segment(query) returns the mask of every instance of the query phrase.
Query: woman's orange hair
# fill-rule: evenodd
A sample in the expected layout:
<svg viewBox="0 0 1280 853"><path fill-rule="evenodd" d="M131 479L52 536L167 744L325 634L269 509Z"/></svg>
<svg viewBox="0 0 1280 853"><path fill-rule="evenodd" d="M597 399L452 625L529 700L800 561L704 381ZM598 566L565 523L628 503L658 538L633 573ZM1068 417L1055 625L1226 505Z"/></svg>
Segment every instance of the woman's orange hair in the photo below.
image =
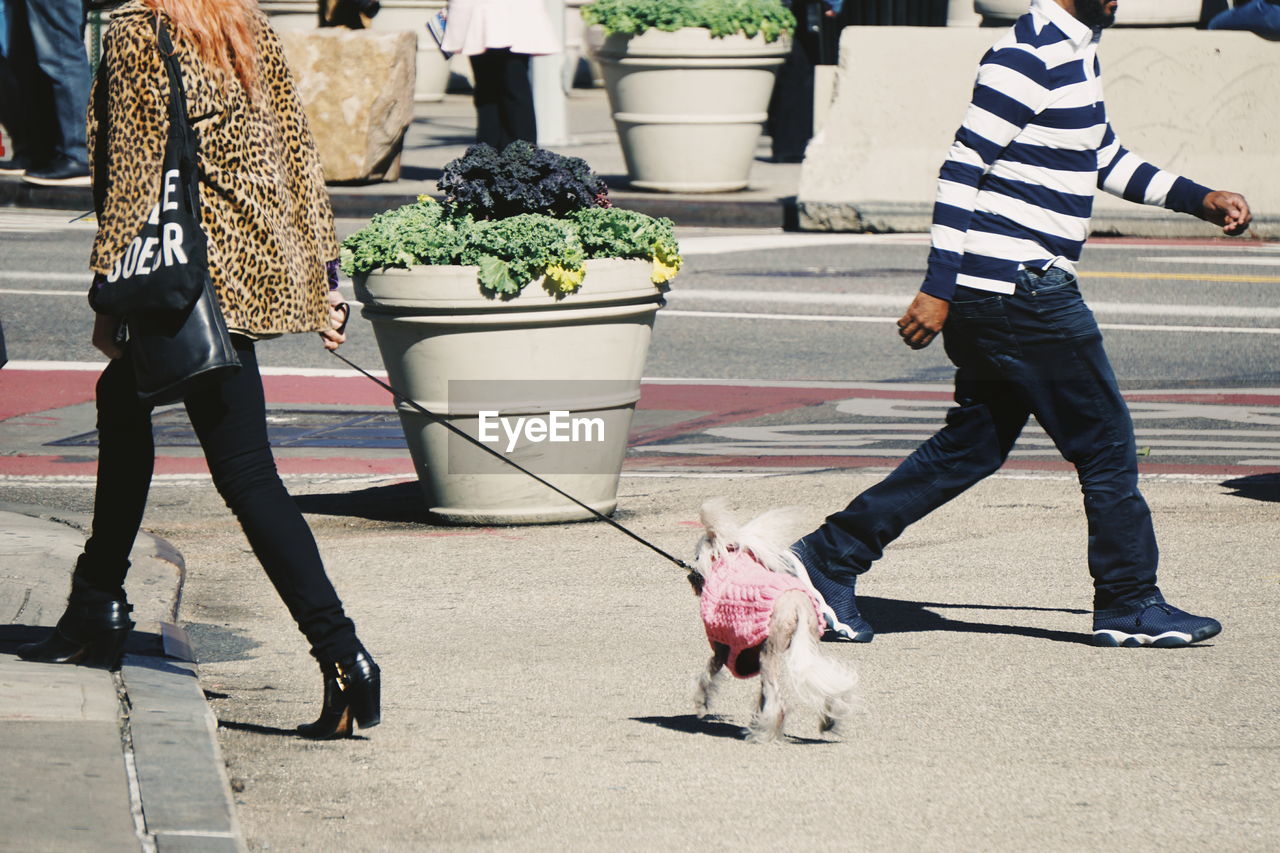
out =
<svg viewBox="0 0 1280 853"><path fill-rule="evenodd" d="M192 45L203 63L239 80L247 93L254 93L257 81L256 54L253 20L256 0L144 0L144 5L166 15L176 30L175 37Z"/></svg>

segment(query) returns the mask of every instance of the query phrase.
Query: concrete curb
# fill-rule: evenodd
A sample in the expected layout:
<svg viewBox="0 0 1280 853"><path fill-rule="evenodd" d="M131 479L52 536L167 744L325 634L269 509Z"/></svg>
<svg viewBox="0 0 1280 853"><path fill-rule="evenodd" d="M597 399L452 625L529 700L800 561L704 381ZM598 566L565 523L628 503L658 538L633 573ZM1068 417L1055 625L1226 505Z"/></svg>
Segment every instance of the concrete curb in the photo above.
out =
<svg viewBox="0 0 1280 853"><path fill-rule="evenodd" d="M146 835L153 839L158 853L187 851L241 853L247 849L236 817L229 781L217 737L217 720L208 706L198 681L196 664L191 661L128 654L120 673L128 700L128 714L122 719L123 739L132 755L132 783L143 817Z"/></svg>
<svg viewBox="0 0 1280 853"><path fill-rule="evenodd" d="M654 216L670 218L681 226L709 227L775 228L787 226L794 221L794 199L738 199L642 193L611 189L610 197L617 206ZM92 191L81 187L39 187L11 178L0 178L0 206L83 211L92 210ZM415 201L418 194L411 192L352 191L341 187L330 187L330 196L335 215L341 218L367 219L374 215Z"/></svg>
<svg viewBox="0 0 1280 853"><path fill-rule="evenodd" d="M131 583L137 624L131 646L138 649L137 638L150 634L157 638L159 647L127 654L116 684L122 696L119 721L136 828L145 849L184 853L188 851L246 851L246 847L236 817L229 782L217 738L217 720L207 704L197 676L197 667L187 634L176 620L185 574L184 558L172 544L143 530L131 555L135 571L143 576L142 583ZM37 506L0 502L0 512L21 515L84 532L92 519L79 514L55 514ZM30 610L40 622L50 623L61 614L61 607L45 600ZM47 599L53 594L46 590L40 597Z"/></svg>

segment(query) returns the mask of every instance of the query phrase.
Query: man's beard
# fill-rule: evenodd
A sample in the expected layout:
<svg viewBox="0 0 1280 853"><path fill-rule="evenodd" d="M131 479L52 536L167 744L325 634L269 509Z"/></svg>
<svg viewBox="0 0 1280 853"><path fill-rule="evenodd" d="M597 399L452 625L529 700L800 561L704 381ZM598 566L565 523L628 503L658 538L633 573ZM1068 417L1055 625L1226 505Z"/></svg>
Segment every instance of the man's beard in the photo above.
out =
<svg viewBox="0 0 1280 853"><path fill-rule="evenodd" d="M1082 23L1094 28L1107 28L1115 23L1115 15L1106 13L1105 8L1108 0L1076 0L1076 7L1077 17Z"/></svg>

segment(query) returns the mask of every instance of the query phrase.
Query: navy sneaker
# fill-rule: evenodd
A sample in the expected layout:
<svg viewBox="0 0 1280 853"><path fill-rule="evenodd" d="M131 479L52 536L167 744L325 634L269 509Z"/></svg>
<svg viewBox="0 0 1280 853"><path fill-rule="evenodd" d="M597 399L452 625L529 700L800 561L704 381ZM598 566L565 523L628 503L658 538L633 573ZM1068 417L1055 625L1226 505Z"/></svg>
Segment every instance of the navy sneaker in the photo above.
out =
<svg viewBox="0 0 1280 853"><path fill-rule="evenodd" d="M1221 631L1221 624L1212 618L1195 616L1170 605L1158 594L1132 605L1113 609L1095 611L1093 621L1093 640L1095 645L1113 647L1127 647L1150 646L1163 648L1182 647L1213 637Z"/></svg>
<svg viewBox="0 0 1280 853"><path fill-rule="evenodd" d="M860 614L857 608L854 586L841 584L828 578L817 567L821 562L801 540L791 545L791 550L805 570L799 576L817 597L827 624L824 640L842 639L854 642L871 642L874 637L874 629Z"/></svg>

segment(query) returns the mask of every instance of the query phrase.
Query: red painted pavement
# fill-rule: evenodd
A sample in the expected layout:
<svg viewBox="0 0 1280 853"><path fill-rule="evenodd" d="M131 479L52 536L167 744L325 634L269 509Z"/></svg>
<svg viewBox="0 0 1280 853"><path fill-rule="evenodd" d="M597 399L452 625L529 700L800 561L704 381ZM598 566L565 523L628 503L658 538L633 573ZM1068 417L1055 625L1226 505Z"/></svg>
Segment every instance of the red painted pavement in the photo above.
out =
<svg viewBox="0 0 1280 853"><path fill-rule="evenodd" d="M675 414L675 421L651 428L637 427L632 436L632 446L654 448L629 455L626 470L699 470L891 467L897 458L880 456L780 456L663 454L660 447L663 442L779 413L856 397L913 400L950 400L950 392L886 388L797 387L723 384L645 383L639 410ZM97 372L87 370L39 370L6 368L0 371L0 421L56 429L62 408L92 403ZM325 377L269 374L263 381L269 405L391 406L391 396L364 377ZM413 467L405 450L344 454L333 449L313 450L306 456L294 448L278 457L281 473L413 477ZM0 448L0 476L92 476L97 468L90 449L74 450L65 455L51 454L43 445L24 448ZM1183 392L1165 393L1135 392L1126 396L1133 401L1280 408L1280 394L1215 392L1205 393ZM1197 474L1235 476L1274 472L1275 467L1225 464L1182 464L1142 461L1141 468L1144 473ZM161 447L156 468L157 474L199 474L207 471L202 458L195 455L165 455ZM1069 463L1052 459L1012 459L1005 469L1029 471L1071 471Z"/></svg>

